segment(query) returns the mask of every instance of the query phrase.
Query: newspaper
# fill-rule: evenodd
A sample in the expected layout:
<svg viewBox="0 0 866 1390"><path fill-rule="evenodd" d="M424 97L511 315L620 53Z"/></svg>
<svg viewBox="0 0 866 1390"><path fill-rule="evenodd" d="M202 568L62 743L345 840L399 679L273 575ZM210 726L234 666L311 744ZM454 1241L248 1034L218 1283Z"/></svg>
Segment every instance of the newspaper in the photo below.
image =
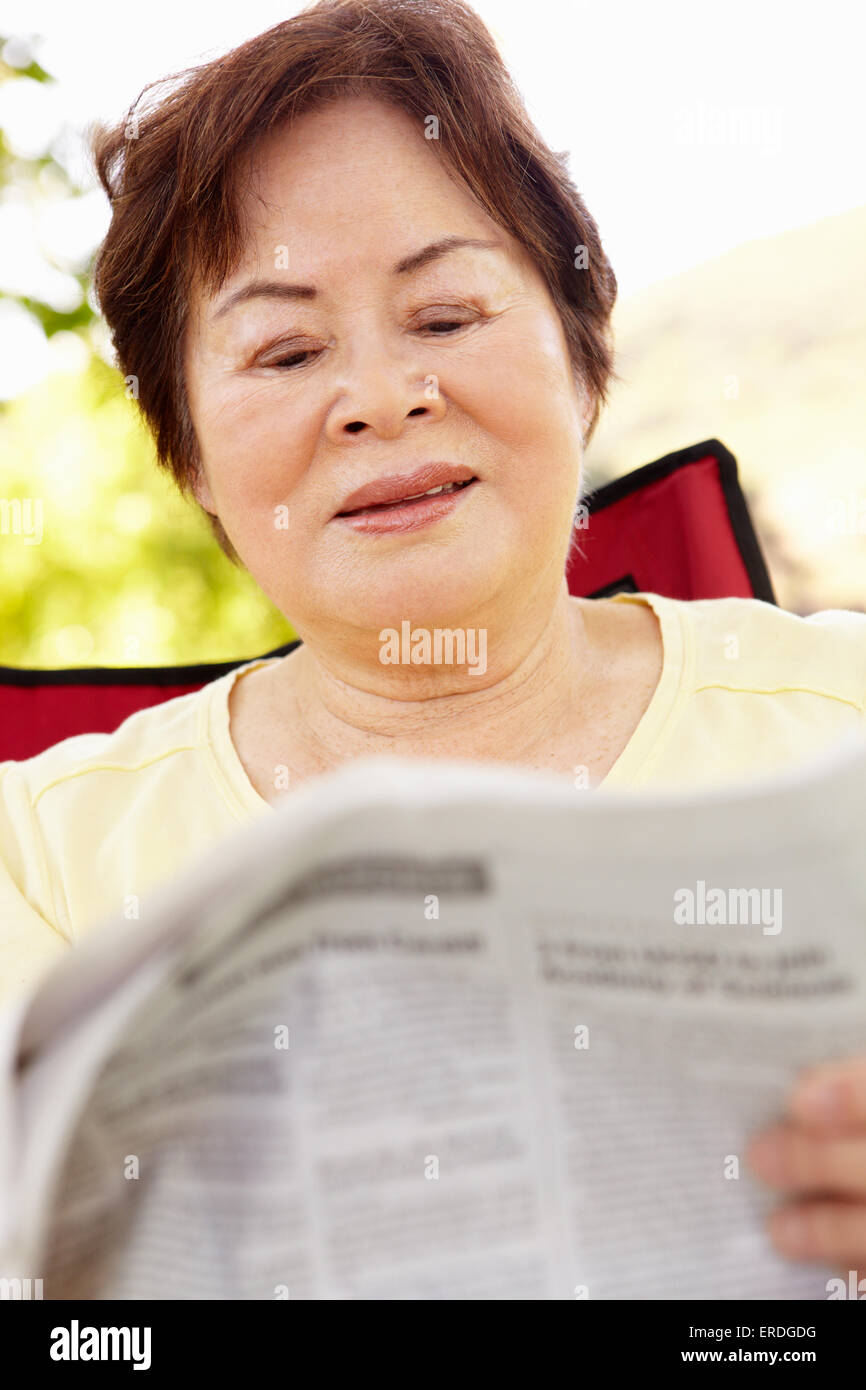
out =
<svg viewBox="0 0 866 1390"><path fill-rule="evenodd" d="M304 787L145 900L140 921L102 924L33 991L0 1014L0 1276L36 1280L49 1299L823 1299L837 1270L786 1260L771 1248L764 1220L777 1199L750 1176L743 1157L749 1137L781 1115L791 1084L805 1065L866 1052L866 740L852 734L820 758L778 777L696 795L578 790L564 778L465 763L364 760Z"/></svg>

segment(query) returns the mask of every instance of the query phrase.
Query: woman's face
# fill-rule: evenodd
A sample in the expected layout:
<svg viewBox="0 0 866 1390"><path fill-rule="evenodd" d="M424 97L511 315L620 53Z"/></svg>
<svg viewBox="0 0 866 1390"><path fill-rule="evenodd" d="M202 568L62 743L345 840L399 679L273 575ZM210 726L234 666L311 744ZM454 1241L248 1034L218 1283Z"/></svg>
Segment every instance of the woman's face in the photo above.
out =
<svg viewBox="0 0 866 1390"><path fill-rule="evenodd" d="M521 246L501 230L439 163L433 144L404 112L363 97L308 113L257 149L252 181L242 206L250 228L243 262L215 296L195 299L184 349L189 399L203 464L195 495L221 522L251 576L307 641L352 627L367 632L402 623L447 626L514 618L531 597L542 603L559 592L580 476L580 439L593 405L575 385L561 323L544 281ZM478 481L412 524L395 529L338 516L350 495L369 482L409 473L432 461L463 465ZM399 263L446 238L483 240L490 247L462 246L400 270Z"/></svg>

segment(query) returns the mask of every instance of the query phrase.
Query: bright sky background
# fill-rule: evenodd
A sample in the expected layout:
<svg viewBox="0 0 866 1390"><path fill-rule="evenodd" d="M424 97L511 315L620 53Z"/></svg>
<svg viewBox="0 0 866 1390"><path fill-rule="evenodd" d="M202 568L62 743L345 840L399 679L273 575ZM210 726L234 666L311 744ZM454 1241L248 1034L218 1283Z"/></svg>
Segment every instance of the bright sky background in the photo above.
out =
<svg viewBox="0 0 866 1390"><path fill-rule="evenodd" d="M866 84L863 77L863 10L854 0L731 0L714 7L687 0L598 0L593 5L567 0L477 0L474 7L491 30L543 136L555 150L569 150L573 176L597 222L624 295L747 241L802 225L866 202ZM60 80L53 91L16 81L0 89L0 123L20 154L36 154L61 131L63 159L78 177L88 178L80 133L92 119L118 117L148 81L224 51L302 8L274 0L120 3L113 0L4 0L2 29L14 35L42 37L35 56ZM39 295L68 308L69 278L47 268L41 247L61 263L94 247L107 223L107 204L98 189L73 207L48 205L34 228L30 213L11 196L0 208L0 288ZM41 334L10 311L0 316L0 397L14 394L63 359L74 366L77 349L66 334L50 350Z"/></svg>

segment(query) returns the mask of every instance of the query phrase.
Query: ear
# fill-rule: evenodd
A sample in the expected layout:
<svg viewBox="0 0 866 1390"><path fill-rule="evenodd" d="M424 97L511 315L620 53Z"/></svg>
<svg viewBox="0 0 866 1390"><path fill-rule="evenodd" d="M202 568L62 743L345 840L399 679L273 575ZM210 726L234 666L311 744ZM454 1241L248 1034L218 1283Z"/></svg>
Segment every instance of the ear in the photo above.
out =
<svg viewBox="0 0 866 1390"><path fill-rule="evenodd" d="M202 464L198 463L194 468L191 475L191 487L196 500L203 509L212 515L216 515L216 508Z"/></svg>
<svg viewBox="0 0 866 1390"><path fill-rule="evenodd" d="M596 394L591 391L587 391L585 395L585 405L581 415L582 436L585 442L593 422L593 418L596 412L598 402Z"/></svg>
<svg viewBox="0 0 866 1390"><path fill-rule="evenodd" d="M588 432L590 428L596 406L596 396L589 388L581 374L575 368L574 373L574 383L578 404L578 416L582 448L586 446Z"/></svg>

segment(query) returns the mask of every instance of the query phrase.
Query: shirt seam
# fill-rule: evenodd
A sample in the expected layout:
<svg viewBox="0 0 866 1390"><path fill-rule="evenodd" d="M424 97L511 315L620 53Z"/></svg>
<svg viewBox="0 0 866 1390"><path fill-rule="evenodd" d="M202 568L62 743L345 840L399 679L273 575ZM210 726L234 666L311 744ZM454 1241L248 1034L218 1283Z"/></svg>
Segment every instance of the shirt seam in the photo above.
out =
<svg viewBox="0 0 866 1390"><path fill-rule="evenodd" d="M47 903L50 915L46 922L68 946L74 943L76 936L72 929L68 905L64 915L59 912L53 881L48 869L46 846L35 811L35 804L25 783L25 794L30 830L36 852L43 899Z"/></svg>
<svg viewBox="0 0 866 1390"><path fill-rule="evenodd" d="M138 772L178 753L196 751L196 744L184 744L174 746L137 763L98 762L86 767L67 772L57 777L40 789L31 804L34 810L37 804L48 791L78 778L103 771Z"/></svg>
<svg viewBox="0 0 866 1390"><path fill-rule="evenodd" d="M764 695L773 695L783 693L803 693L849 705L862 713L866 713L866 698L862 701L819 687L801 684L782 684L775 686L760 686L754 685L740 686L720 681L706 681L694 686L694 693L705 690L719 689L736 693Z"/></svg>

